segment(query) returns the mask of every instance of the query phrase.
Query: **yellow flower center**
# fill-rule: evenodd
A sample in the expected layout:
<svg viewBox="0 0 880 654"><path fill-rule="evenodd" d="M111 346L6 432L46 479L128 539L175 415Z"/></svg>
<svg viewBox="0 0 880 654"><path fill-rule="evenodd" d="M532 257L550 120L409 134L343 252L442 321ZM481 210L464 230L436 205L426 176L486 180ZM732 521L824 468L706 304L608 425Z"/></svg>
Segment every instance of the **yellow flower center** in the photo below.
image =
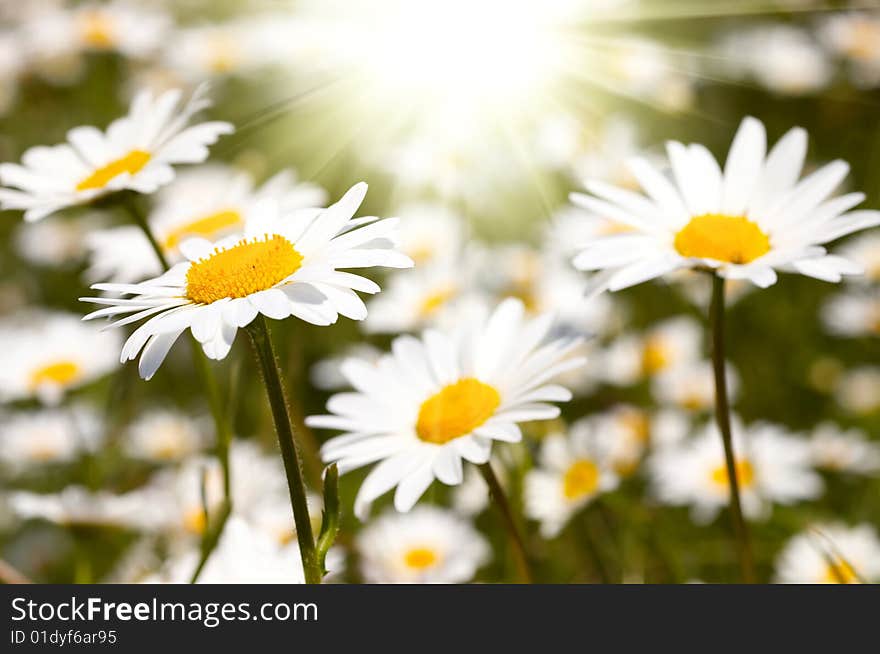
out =
<svg viewBox="0 0 880 654"><path fill-rule="evenodd" d="M134 149L123 157L97 169L78 183L76 187L77 192L104 188L107 184L120 175L126 173L133 175L140 171L149 161L151 157L150 152Z"/></svg>
<svg viewBox="0 0 880 654"><path fill-rule="evenodd" d="M637 409L623 411L619 417L619 419L624 428L628 430L637 441L641 443L647 443L650 439L650 420L646 413Z"/></svg>
<svg viewBox="0 0 880 654"><path fill-rule="evenodd" d="M719 214L707 214L692 218L689 223L676 234L674 241L675 248L681 256L709 259L737 264L746 264L766 254L771 249L769 237L754 222L743 216L731 216Z"/></svg>
<svg viewBox="0 0 880 654"><path fill-rule="evenodd" d="M33 461L40 462L49 462L55 460L58 456L60 454L59 449L55 444L45 443L41 443L41 444L34 446L30 453L30 457Z"/></svg>
<svg viewBox="0 0 880 654"><path fill-rule="evenodd" d="M234 40L227 35L215 35L208 44L208 65L211 71L218 73L228 73L235 69L241 58L240 50Z"/></svg>
<svg viewBox="0 0 880 654"><path fill-rule="evenodd" d="M442 444L466 435L483 424L490 418L501 403L501 396L496 389L474 378L466 378L447 386L421 404L416 425L416 433L421 440L431 443Z"/></svg>
<svg viewBox="0 0 880 654"><path fill-rule="evenodd" d="M595 463L587 459L581 459L572 464L565 473L563 483L563 491L567 500L577 500L594 493L597 490L599 482L599 470Z"/></svg>
<svg viewBox="0 0 880 654"><path fill-rule="evenodd" d="M86 44L95 48L106 49L112 47L116 41L115 29L113 22L107 15L100 11L86 11L81 15L79 20L81 37Z"/></svg>
<svg viewBox="0 0 880 654"><path fill-rule="evenodd" d="M186 512L183 518L183 525L185 530L193 534L199 535L204 533L207 525L204 510L200 507L194 508Z"/></svg>
<svg viewBox="0 0 880 654"><path fill-rule="evenodd" d="M278 235L267 236L264 240L243 241L225 250L215 249L211 255L191 265L186 278L186 297L196 303L207 304L226 298L241 298L273 287L300 269L303 257L285 237Z"/></svg>
<svg viewBox="0 0 880 654"><path fill-rule="evenodd" d="M163 242L164 250L173 250L177 248L181 241L188 237L199 236L210 238L222 231L228 230L240 226L242 222L242 216L238 211L229 209L217 212L191 221L174 229L167 234Z"/></svg>
<svg viewBox="0 0 880 654"><path fill-rule="evenodd" d="M742 459L735 462L736 477L740 488L746 488L752 485L754 481L754 470L752 464L747 460ZM725 488L729 488L729 477L727 471L726 465L721 465L713 470L711 474L712 481L717 485Z"/></svg>
<svg viewBox="0 0 880 654"><path fill-rule="evenodd" d="M642 355L642 368L645 375L653 375L663 370L669 365L670 361L669 351L664 340L658 337L650 337L645 342Z"/></svg>
<svg viewBox="0 0 880 654"><path fill-rule="evenodd" d="M81 377L82 371L80 365L74 361L66 360L61 360L46 365L31 372L30 377L30 387L33 389L45 384L53 384L63 386L69 385Z"/></svg>
<svg viewBox="0 0 880 654"><path fill-rule="evenodd" d="M422 318L427 318L432 316L445 304L455 296L456 290L452 285L446 285L427 295L420 305L419 314Z"/></svg>
<svg viewBox="0 0 880 654"><path fill-rule="evenodd" d="M856 584L860 583L859 576L853 566L844 559L835 557L836 558L828 563L824 577L825 583L840 584Z"/></svg>
<svg viewBox="0 0 880 654"><path fill-rule="evenodd" d="M410 568L417 570L424 570L437 564L439 557L433 549L425 547L417 547L409 550L405 553L404 558L405 565Z"/></svg>

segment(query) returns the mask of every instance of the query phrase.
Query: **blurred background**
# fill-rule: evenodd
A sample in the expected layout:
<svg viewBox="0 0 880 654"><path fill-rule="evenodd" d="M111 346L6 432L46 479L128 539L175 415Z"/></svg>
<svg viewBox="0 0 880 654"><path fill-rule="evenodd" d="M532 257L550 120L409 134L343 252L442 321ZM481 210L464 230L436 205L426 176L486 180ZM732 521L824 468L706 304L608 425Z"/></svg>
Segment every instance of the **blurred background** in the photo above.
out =
<svg viewBox="0 0 880 654"><path fill-rule="evenodd" d="M104 126L125 113L135 91L210 84L211 118L231 121L237 131L214 146L208 167L259 184L287 169L291 187L332 202L358 180L371 184L362 214L402 217L403 248L418 263L415 270L388 273L363 325L344 319L329 329L290 320L272 326L304 443L310 480L320 473L312 447L329 436L302 426L343 383L337 364L349 354L375 358L396 335L454 323L474 306L514 295L534 311L557 311L561 330L589 335L588 367L563 382L577 394L554 424L527 425L524 443L494 448L494 459L520 512L528 473L545 465L539 453L546 438L587 430L598 432L617 485L571 506L565 525L545 531L540 514L530 512L527 529L540 580L550 582L725 582L739 578L725 513L706 516L662 493L662 464L702 433L711 416L712 392L703 327L710 281L697 273L585 301L585 279L570 266L572 238L585 229L615 229L571 206L567 198L587 177L633 186L624 161L638 152L661 162L667 139L704 143L722 160L742 118L751 114L765 122L772 142L796 125L810 132L809 168L841 157L853 166L845 191L864 191L867 208L880 209L880 7L878 3L807 0L418 0L214 0L0 1L0 161L16 161L32 145L59 143L75 125ZM89 378L48 392L0 390L0 558L16 573L38 582L187 581L216 489L212 422L183 339L151 382L138 380L136 366L115 363L119 344L93 341L78 324L89 283L114 278L132 282L150 275L133 266L124 241L110 237L128 218L111 210L84 206L26 225L18 212L3 212L0 226L0 368L24 365L40 332L87 357L108 359ZM766 291L730 287L729 358L735 383L735 411L748 429L763 421L793 440L779 467L794 457L813 489L784 502L769 494L751 523L761 580L787 580L786 549L817 525L838 524L845 532L880 522L880 236L868 233L837 245L866 266L866 278L837 286L790 275ZM285 547L294 539L271 419L248 346L242 335L227 359L214 365L235 431L233 470L237 520ZM503 530L476 475L455 489L435 482L424 499L474 527L489 546L471 580L493 582L515 579ZM400 581L392 566L383 568L350 507L364 472L342 477L343 525L331 566L335 582ZM860 577L878 571L880 542L863 532ZM250 546L224 542L224 557L246 557ZM148 214L162 204L161 195L140 199ZM372 515L392 510L384 497Z"/></svg>

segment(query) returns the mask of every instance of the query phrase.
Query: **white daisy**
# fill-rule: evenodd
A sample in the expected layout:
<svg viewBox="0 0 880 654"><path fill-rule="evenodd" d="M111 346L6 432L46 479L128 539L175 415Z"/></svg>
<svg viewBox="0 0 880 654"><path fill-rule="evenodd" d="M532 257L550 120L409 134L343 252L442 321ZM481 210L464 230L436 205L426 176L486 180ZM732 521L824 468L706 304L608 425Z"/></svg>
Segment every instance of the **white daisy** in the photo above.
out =
<svg viewBox="0 0 880 654"><path fill-rule="evenodd" d="M82 453L94 451L100 444L103 434L101 420L95 411L83 405L77 405L67 408L55 408L5 414L0 422L0 459L8 468L21 469L36 464L71 462Z"/></svg>
<svg viewBox="0 0 880 654"><path fill-rule="evenodd" d="M880 444L868 440L863 432L856 429L844 430L831 423L824 423L815 429L810 440L813 464L818 468L826 470L868 475L875 475L880 472Z"/></svg>
<svg viewBox="0 0 880 654"><path fill-rule="evenodd" d="M121 340L118 335L105 333L94 326L83 324L77 316L63 313L30 313L0 322L0 341L5 345L4 361L0 369L0 400L9 401L36 397L45 404L57 404L66 392L90 383L118 368L114 352L120 347Z"/></svg>
<svg viewBox="0 0 880 654"><path fill-rule="evenodd" d="M711 361L699 361L676 366L660 373L652 380L652 393L659 404L666 406L671 406L693 412L709 411L713 409L715 401L714 372ZM726 368L728 401L735 402L739 387L739 378L734 368L728 363Z"/></svg>
<svg viewBox="0 0 880 654"><path fill-rule="evenodd" d="M610 464L604 447L594 430L588 427L588 423L581 421L577 427L573 426L567 435L556 433L547 436L542 444L538 467L529 471L524 478L525 515L541 523L541 534L546 538L554 538L575 514L600 494L615 489L619 481Z"/></svg>
<svg viewBox="0 0 880 654"><path fill-rule="evenodd" d="M187 127L192 115L211 104L204 96L205 87L200 87L186 104L180 106L181 92L174 89L156 97L146 91L139 94L133 101L128 115L111 123L105 132L90 126L74 128L68 132L68 142L51 147L39 146L28 149L22 157L22 164L0 163L0 181L9 188L0 189L0 202L5 209L24 209L26 221L35 221L66 207L87 203L108 193L128 189L143 193L151 193L174 178L173 164L202 163L208 156L207 146L214 143L221 135L233 132L232 125L224 122L207 122Z"/></svg>
<svg viewBox="0 0 880 654"><path fill-rule="evenodd" d="M834 296L823 306L821 316L826 327L831 333L845 337L880 336L880 293L862 290L855 292L848 292Z"/></svg>
<svg viewBox="0 0 880 654"><path fill-rule="evenodd" d="M838 55L844 58L850 63L852 79L857 85L870 88L880 84L880 21L875 12L865 11L863 12L837 12L831 13L820 28L819 34L823 41Z"/></svg>
<svg viewBox="0 0 880 654"><path fill-rule="evenodd" d="M136 418L126 429L123 435L123 446L127 454L134 458L157 462L172 462L181 460L200 451L209 440L205 423L179 411L163 409L154 409L145 412Z"/></svg>
<svg viewBox="0 0 880 654"><path fill-rule="evenodd" d="M751 519L766 518L769 514L772 503L789 504L818 497L823 491L823 481L812 468L809 446L805 440L788 434L781 428L766 424L759 424L746 428L734 420L733 435L736 468L743 513ZM668 504L690 506L692 518L699 523L707 522L714 518L720 509L728 505L730 489L721 437L713 422L700 435L679 445L662 449L652 457L651 468L654 491L659 500Z"/></svg>
<svg viewBox="0 0 880 654"><path fill-rule="evenodd" d="M834 388L834 393L837 401L846 411L858 415L868 415L880 410L880 366L865 365L848 370L837 379Z"/></svg>
<svg viewBox="0 0 880 654"><path fill-rule="evenodd" d="M86 255L86 244L93 231L101 225L100 217L96 213L85 216L73 218L58 214L36 223L23 223L17 227L14 238L16 249L23 259L37 266L53 268L71 267L80 263Z"/></svg>
<svg viewBox="0 0 880 654"><path fill-rule="evenodd" d="M16 491L8 494L6 499L13 512L22 519L41 519L61 525L76 525L118 527L126 528L137 522L137 515L147 507L135 494L118 495L105 491L91 491L81 486L70 485L58 494L43 494L26 491Z"/></svg>
<svg viewBox="0 0 880 654"><path fill-rule="evenodd" d="M842 275L861 273L860 267L842 257L828 254L823 245L848 234L880 224L880 211L848 211L865 199L859 192L828 200L850 169L844 161L834 161L798 182L806 153L807 135L802 129L792 129L765 157L766 135L762 122L749 117L743 121L732 146L723 172L713 156L704 146L670 142L667 147L673 174L672 181L643 160L634 159L631 167L647 195L641 195L597 181L586 184L592 195L573 194L572 201L591 211L617 219L631 226L634 232L595 239L573 261L580 270L600 271L592 281L593 290L619 290L685 268L707 268L728 279L745 279L762 288L776 283L776 270L791 271L828 281L840 281Z"/></svg>
<svg viewBox="0 0 880 654"><path fill-rule="evenodd" d="M859 583L880 583L880 540L874 526L866 524L850 527L840 524L817 525L817 526L792 538L779 555L776 565L776 580L780 583L812 584Z"/></svg>
<svg viewBox="0 0 880 654"><path fill-rule="evenodd" d="M669 370L692 364L701 358L704 335L700 323L692 318L682 316L660 322L642 334L631 334L618 337L601 353L601 377L605 382L622 386L632 385L647 377L652 377Z"/></svg>
<svg viewBox="0 0 880 654"><path fill-rule="evenodd" d="M394 214L401 217L400 240L400 249L420 267L439 261L450 261L458 257L463 237L463 220L459 215L442 205L422 203L403 206Z"/></svg>
<svg viewBox="0 0 880 654"><path fill-rule="evenodd" d="M206 165L183 172L157 193L155 207L148 217L148 225L169 262L176 262L182 259L178 246L187 238L199 237L212 241L234 234L241 234L252 217L259 217L261 203L269 201L277 202L283 214L298 209L325 206L326 192L315 184L298 182L294 171L285 169L257 188L248 173L220 165ZM91 233L88 239L91 267L87 274L91 281L134 282L161 274L162 268L146 237L128 225Z"/></svg>
<svg viewBox="0 0 880 654"><path fill-rule="evenodd" d="M143 350L139 365L141 377L151 378L180 334L189 328L210 359L223 359L228 353L239 329L249 324L259 314L279 320L292 315L316 325L334 324L340 314L361 321L368 312L355 290L373 294L380 289L372 280L337 269L382 266L403 268L413 265L410 259L394 249L397 219L378 220L374 217L352 219L367 191L364 183L354 186L341 200L327 209L284 213L276 202L261 202L259 212L247 223L243 236L233 236L213 243L193 237L180 245L186 260L159 277L137 284L95 284L94 289L134 296L129 299L83 298L90 303L109 305L86 316L91 319L132 314L112 324L116 327L149 317L129 338L122 350L121 361L132 360Z"/></svg>
<svg viewBox="0 0 880 654"><path fill-rule="evenodd" d="M356 545L361 557L361 572L368 583L464 583L472 580L478 569L490 560L490 550L487 542L467 521L446 510L426 505L417 508L405 515L389 512L373 521L358 534Z"/></svg>
<svg viewBox="0 0 880 654"><path fill-rule="evenodd" d="M451 486L462 482L462 458L479 465L489 460L493 440L516 442L522 438L517 422L551 419L559 415L559 409L547 402L568 401L572 393L560 386L547 383L556 376L582 364L583 360L570 355L579 344L578 340L546 340L551 326L551 315L527 320L522 302L511 299L502 302L488 319L479 315L452 335L429 330L419 339L407 335L394 340L391 352L376 365L352 359L346 363L343 372L357 392L333 395L327 404L330 415L309 417L306 423L312 427L341 430L346 433L326 442L321 451L326 462L337 461L342 472L379 462L363 482L355 503L355 513L364 517L373 501L396 485L395 506L400 511L408 511L436 478Z"/></svg>
<svg viewBox="0 0 880 654"><path fill-rule="evenodd" d="M864 268L864 277L857 277L854 281L866 284L875 284L880 282L880 234L873 232L869 232L850 239L840 249L841 255L852 260Z"/></svg>

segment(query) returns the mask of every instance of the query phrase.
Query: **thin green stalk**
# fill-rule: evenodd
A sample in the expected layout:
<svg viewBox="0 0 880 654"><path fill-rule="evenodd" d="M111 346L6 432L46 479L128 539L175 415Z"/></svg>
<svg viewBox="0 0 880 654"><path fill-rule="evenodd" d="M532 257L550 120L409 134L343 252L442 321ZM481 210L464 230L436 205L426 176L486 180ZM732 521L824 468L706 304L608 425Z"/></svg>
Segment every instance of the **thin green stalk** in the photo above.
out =
<svg viewBox="0 0 880 654"><path fill-rule="evenodd" d="M756 578L748 526L743 516L741 505L739 483L733 446L725 364L724 324L725 320L725 280L713 272L713 286L710 310L710 326L712 334L712 356L715 386L715 411L717 424L722 438L728 479L730 490L730 509L742 576L744 583L755 583Z"/></svg>
<svg viewBox="0 0 880 654"><path fill-rule="evenodd" d="M294 438L287 401L268 327L263 316L259 314L246 329L251 339L267 392L284 464L306 583L311 584L321 584L322 572L316 549L306 498L306 491L297 444Z"/></svg>
<svg viewBox="0 0 880 654"><path fill-rule="evenodd" d="M202 555L192 578L192 584L196 581L202 569L219 541L228 518L232 511L231 482L231 470L229 460L229 452L232 436L230 425L225 416L224 403L216 380L207 358L195 338L191 337L193 360L207 395L217 437L216 453L221 466L223 477L223 502L214 525L205 532L202 543ZM140 210L131 194L123 193L121 203L148 240L164 271L171 267L163 250L155 238L150 228L146 217Z"/></svg>
<svg viewBox="0 0 880 654"><path fill-rule="evenodd" d="M489 488L491 496L502 517L513 547L514 556L522 583L532 583L532 575L528 556L523 537L515 519L508 499L496 476L490 462L478 465L479 469Z"/></svg>

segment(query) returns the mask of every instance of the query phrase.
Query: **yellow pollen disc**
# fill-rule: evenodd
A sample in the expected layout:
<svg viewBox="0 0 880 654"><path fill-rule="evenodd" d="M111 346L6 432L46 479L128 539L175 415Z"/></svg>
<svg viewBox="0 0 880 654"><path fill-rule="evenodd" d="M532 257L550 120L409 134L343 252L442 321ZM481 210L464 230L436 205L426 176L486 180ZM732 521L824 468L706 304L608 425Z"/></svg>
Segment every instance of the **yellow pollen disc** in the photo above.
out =
<svg viewBox="0 0 880 654"><path fill-rule="evenodd" d="M743 216L732 216L717 214L707 214L692 218L689 223L675 235L674 246L678 253L685 257L703 258L737 264L746 264L768 253L771 249L769 237L754 222Z"/></svg>
<svg viewBox="0 0 880 654"><path fill-rule="evenodd" d="M740 488L746 488L752 485L754 478L754 468L748 460L737 460L735 463L736 476ZM725 488L729 487L729 479L725 465L721 465L713 470L711 474L711 478L714 483Z"/></svg>
<svg viewBox="0 0 880 654"><path fill-rule="evenodd" d="M836 558L833 562L828 563L824 577L825 583L840 584L856 584L860 583L859 576L853 567L850 563L840 558Z"/></svg>
<svg viewBox="0 0 880 654"><path fill-rule="evenodd" d="M563 485L563 491L567 500L577 500L593 493L598 489L599 479L599 470L595 463L586 459L582 459L577 461L569 467L564 476Z"/></svg>
<svg viewBox="0 0 880 654"><path fill-rule="evenodd" d="M419 570L423 570L433 566L438 562L439 558L436 552L430 548L422 547L409 549L404 556L404 561L407 567Z"/></svg>
<svg viewBox="0 0 880 654"><path fill-rule="evenodd" d="M172 230L164 239L163 246L166 250L174 250L186 237L201 236L209 239L222 231L238 227L242 222L241 214L235 210L223 210L191 221Z"/></svg>
<svg viewBox="0 0 880 654"><path fill-rule="evenodd" d="M303 257L285 237L278 235L271 235L262 240L243 241L225 250L216 250L206 258L191 264L186 279L186 297L196 303L207 304L226 298L241 298L273 287L297 271L302 263Z"/></svg>
<svg viewBox="0 0 880 654"><path fill-rule="evenodd" d="M118 176L125 173L133 175L139 172L149 161L151 157L150 153L142 150L132 150L123 157L112 162L96 170L77 184L76 190L81 191L101 189Z"/></svg>
<svg viewBox="0 0 880 654"><path fill-rule="evenodd" d="M32 460L39 462L49 462L57 458L59 452L57 448L52 445L46 443L34 448L30 453Z"/></svg>
<svg viewBox="0 0 880 654"><path fill-rule="evenodd" d="M63 386L68 385L76 381L80 377L82 372L79 364L73 361L62 360L51 363L35 370L30 373L30 387L33 389L45 384L54 384Z"/></svg>
<svg viewBox="0 0 880 654"><path fill-rule="evenodd" d="M647 443L650 438L650 421L647 415L642 411L634 409L634 410L624 412L620 417L621 422L625 428L629 430L636 440L642 443Z"/></svg>
<svg viewBox="0 0 880 654"><path fill-rule="evenodd" d="M422 302L419 309L419 315L424 318L432 316L445 304L455 296L456 291L453 286L447 285L429 294Z"/></svg>
<svg viewBox="0 0 880 654"><path fill-rule="evenodd" d="M112 47L116 41L115 31L113 21L100 11L87 11L80 18L80 30L83 41L90 46L103 49Z"/></svg>
<svg viewBox="0 0 880 654"><path fill-rule="evenodd" d="M423 441L438 444L442 444L466 435L483 424L490 418L501 403L501 397L496 389L474 378L466 378L445 387L439 392L422 403L419 412L416 427L417 436Z"/></svg>
<svg viewBox="0 0 880 654"><path fill-rule="evenodd" d="M195 508L186 512L183 519L183 525L186 530L187 531L193 534L200 534L204 533L206 526L206 520L204 511L200 508Z"/></svg>
<svg viewBox="0 0 880 654"><path fill-rule="evenodd" d="M645 375L653 375L665 369L670 364L670 359L668 349L662 339L657 337L646 339L642 355L642 368Z"/></svg>

